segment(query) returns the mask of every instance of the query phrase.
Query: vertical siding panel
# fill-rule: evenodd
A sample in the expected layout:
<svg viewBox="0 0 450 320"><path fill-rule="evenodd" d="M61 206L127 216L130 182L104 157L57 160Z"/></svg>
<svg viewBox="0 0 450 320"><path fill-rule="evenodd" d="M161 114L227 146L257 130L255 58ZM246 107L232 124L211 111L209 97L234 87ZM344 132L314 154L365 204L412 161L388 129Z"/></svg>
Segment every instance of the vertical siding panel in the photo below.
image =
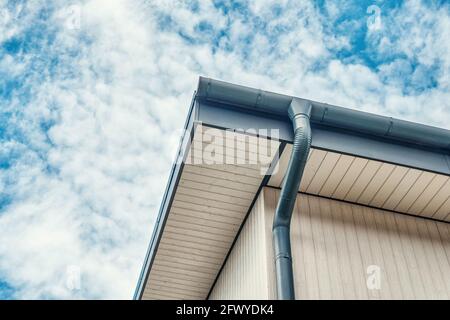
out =
<svg viewBox="0 0 450 320"><path fill-rule="evenodd" d="M301 239L301 249L300 254L302 254L304 262L308 262L304 265L306 276L308 280L305 290L300 292L299 299L318 299L320 298L318 277L316 264L317 265L316 257L314 247L314 239L312 231L311 210L309 201L311 197L305 197L303 201L300 202L300 216L303 216L303 223L300 224ZM298 250L294 251L298 253Z"/></svg>
<svg viewBox="0 0 450 320"><path fill-rule="evenodd" d="M409 217L405 217L400 215L394 215L401 241L402 251L404 253L406 264L408 268L410 274L411 282L416 299L425 299L427 295L422 277L420 270L419 262L416 255L413 245L414 240L412 235L408 229L407 223L407 219L411 219Z"/></svg>
<svg viewBox="0 0 450 320"><path fill-rule="evenodd" d="M345 224L342 213L342 209L339 202L330 200L330 204L332 208L333 222L333 226L334 232L336 236L336 242L338 251L339 259L340 264L339 265L341 273L344 296L342 296L346 299L350 299L354 298L354 294L356 291L355 283L353 279L354 273L352 269L352 265L349 263L351 258L347 243L345 228Z"/></svg>
<svg viewBox="0 0 450 320"><path fill-rule="evenodd" d="M388 280L390 283L392 299L402 299L402 292L400 288L399 274L397 268L395 261L394 255L389 238L389 232L386 225L384 217L384 212L380 210L375 210L375 219L379 236L383 254L385 264L386 272L389 276L388 275Z"/></svg>
<svg viewBox="0 0 450 320"><path fill-rule="evenodd" d="M430 274L430 267L427 261L425 252L423 247L422 240L419 234L416 223L417 218L409 217L406 220L406 222L410 236L411 242L413 246L414 253L418 262L419 267L419 271L423 280L424 286L425 286L426 296L427 299L432 299L437 298L435 285Z"/></svg>
<svg viewBox="0 0 450 320"><path fill-rule="evenodd" d="M445 248L441 239L439 231L437 227L438 222L430 221L425 221L428 228L427 232L431 240L432 245L434 249L435 256L438 261L439 268L440 270L440 274L443 275L443 280L445 287L446 294L450 293L450 265L446 255Z"/></svg>
<svg viewBox="0 0 450 320"><path fill-rule="evenodd" d="M295 205L292 219L291 224L291 242L296 245L292 247L293 263L294 273L296 276L294 277L295 285L296 292L295 293L298 298L304 295L305 290L307 287L307 283L305 270L304 266L308 262L304 260L304 256L302 252L300 252L303 243L301 238L302 236L301 230L301 226L304 222L303 219L303 215L299 214L305 206L305 198L302 196L298 197Z"/></svg>
<svg viewBox="0 0 450 320"><path fill-rule="evenodd" d="M320 205L319 198L315 197L309 197L310 209L310 215L312 230L312 234L314 241L314 250L316 258L316 263L318 280L319 284L319 295L320 299L331 299L331 288L330 284L331 280L329 271L328 266L328 256L326 250L321 218L321 210Z"/></svg>
<svg viewBox="0 0 450 320"><path fill-rule="evenodd" d="M264 199L264 193L265 192L261 191L260 196L258 200L258 222L257 227L258 235L255 239L255 243L261 242L261 245L256 247L260 249L255 251L256 257L263 257L257 260L261 262L260 263L259 268L262 269L262 272L258 274L257 280L256 280L259 285L259 290L262 294L263 299L269 299L268 287L267 283L268 279L267 275L268 271L266 262L267 258L267 243L265 240L265 235L264 214L264 205L263 207Z"/></svg>
<svg viewBox="0 0 450 320"><path fill-rule="evenodd" d="M350 264L352 265L352 269L353 279L355 287L355 299L368 299L368 293L366 283L366 278L365 269L363 266L361 255L356 235L356 231L351 209L351 205L344 203L340 203L342 215L345 225L345 232L347 241L347 245L350 255Z"/></svg>
<svg viewBox="0 0 450 320"><path fill-rule="evenodd" d="M445 252L448 264L450 265L450 224L446 224L438 223L436 225L438 230L439 236Z"/></svg>
<svg viewBox="0 0 450 320"><path fill-rule="evenodd" d="M264 291L264 283L262 283L264 280L263 274L266 274L267 270L265 268L265 264L263 264L259 267L262 272L251 272L254 270L249 270L253 275L254 279L254 283L256 283L256 290L261 293L261 299L267 299L267 291ZM258 217L255 220L254 227L254 231L252 234L252 243L257 243L262 237L263 226L261 224L261 212L260 201L256 201ZM249 249L253 252L254 260L258 259L258 257L264 257L263 249L266 249L261 245Z"/></svg>
<svg viewBox="0 0 450 320"><path fill-rule="evenodd" d="M368 240L367 226L365 221L363 212L361 208L350 206L355 226L357 241L361 255L361 259L363 267L363 270L367 270L368 266L375 264L372 257L369 239ZM377 290L371 290L366 286L367 290L369 299L375 299L379 296ZM365 278L367 279L367 273Z"/></svg>
<svg viewBox="0 0 450 320"><path fill-rule="evenodd" d="M379 238L379 234L377 228L375 218L375 210L371 208L365 207L362 208L367 227L368 239L371 250L373 260L373 264L380 267L380 278L381 276L380 284L381 286L379 290L371 290L371 294L374 298L385 299L391 299L392 295L389 281L387 281L386 265L384 261L384 258Z"/></svg>
<svg viewBox="0 0 450 320"><path fill-rule="evenodd" d="M388 232L388 236L393 252L394 261L398 272L399 278L399 284L402 294L402 299L414 299L415 297L408 266L406 262L403 250L402 251L401 241L399 237L399 233L395 219L394 215L389 213L383 212L386 224L386 228Z"/></svg>
<svg viewBox="0 0 450 320"><path fill-rule="evenodd" d="M344 296L343 285L343 281L341 276L339 256L337 248L337 242L333 226L334 222L332 213L331 206L332 201L323 198L319 198L319 202L321 215L321 219L326 242L326 252L328 260L328 264L330 275L330 284L332 292L331 299L340 299Z"/></svg>
<svg viewBox="0 0 450 320"><path fill-rule="evenodd" d="M260 196L257 200L247 220L244 225L240 234L220 275L216 284L211 293L210 299L267 299L269 295L268 292L268 278L266 265L267 261L267 252L265 234L265 228L262 202L264 197Z"/></svg>
<svg viewBox="0 0 450 320"><path fill-rule="evenodd" d="M240 257L234 256L236 260L240 259L240 261L235 261L235 266L236 264L238 270L236 274L238 275L236 285L236 291L240 290L238 287L239 283L244 283L244 281L248 281L248 283L252 285L254 290L254 283L247 270L249 263L250 258L248 252L248 245L242 245L241 250ZM243 237L242 243L249 244L250 242L248 238L252 231L253 223L253 219L254 215L250 215L245 232L242 233ZM249 290L250 290L249 285L240 287L241 292L241 296L247 296ZM256 215L256 209L255 212Z"/></svg>
<svg viewBox="0 0 450 320"><path fill-rule="evenodd" d="M267 259L266 264L268 272L268 276L267 278L269 291L269 295L271 299L277 299L276 288L275 269L272 236L272 227L273 215L275 211L276 201L278 197L278 190L270 188L265 188L264 194L265 198L264 207L264 216L265 234L267 253Z"/></svg>
<svg viewBox="0 0 450 320"><path fill-rule="evenodd" d="M428 270L432 278L433 282L435 286L437 297L442 299L443 297L448 300L448 297L445 286L445 281L443 278L439 264L427 226L427 222L423 219L415 219L416 224L418 229L422 244L424 248L425 254L426 259L429 265L429 269Z"/></svg>

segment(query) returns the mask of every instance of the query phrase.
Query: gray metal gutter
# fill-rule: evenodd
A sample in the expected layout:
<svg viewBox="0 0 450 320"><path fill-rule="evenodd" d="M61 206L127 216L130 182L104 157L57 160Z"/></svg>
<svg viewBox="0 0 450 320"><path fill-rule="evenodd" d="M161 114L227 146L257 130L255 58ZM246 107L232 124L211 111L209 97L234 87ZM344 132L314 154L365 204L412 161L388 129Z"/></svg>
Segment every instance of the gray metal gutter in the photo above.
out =
<svg viewBox="0 0 450 320"><path fill-rule="evenodd" d="M311 123L324 126L382 138L428 148L434 148L450 154L450 131L445 129L430 126L364 112L318 102L307 100L312 106L311 117ZM306 100L299 98L251 88L208 78L200 77L197 92L197 98L228 104L257 112L262 112L286 118L289 106L293 98Z"/></svg>

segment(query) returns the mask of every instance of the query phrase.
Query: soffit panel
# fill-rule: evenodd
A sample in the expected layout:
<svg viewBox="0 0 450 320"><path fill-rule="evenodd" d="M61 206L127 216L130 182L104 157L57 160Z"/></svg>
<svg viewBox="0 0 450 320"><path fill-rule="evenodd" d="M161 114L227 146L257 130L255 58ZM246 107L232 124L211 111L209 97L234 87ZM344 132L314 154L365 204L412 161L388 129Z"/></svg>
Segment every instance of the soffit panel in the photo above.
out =
<svg viewBox="0 0 450 320"><path fill-rule="evenodd" d="M335 152L312 148L309 155L299 190L301 192L367 205L378 208L445 221L450 221L450 180L449 176L407 167L359 157L351 156ZM285 174L292 147L288 144L280 158L278 174L272 176L267 185L280 188Z"/></svg>
<svg viewBox="0 0 450 320"><path fill-rule="evenodd" d="M229 132L198 125L195 131L174 197L162 235L143 294L142 299L205 299L218 273L267 171L268 166L278 151L280 142L237 132Z"/></svg>

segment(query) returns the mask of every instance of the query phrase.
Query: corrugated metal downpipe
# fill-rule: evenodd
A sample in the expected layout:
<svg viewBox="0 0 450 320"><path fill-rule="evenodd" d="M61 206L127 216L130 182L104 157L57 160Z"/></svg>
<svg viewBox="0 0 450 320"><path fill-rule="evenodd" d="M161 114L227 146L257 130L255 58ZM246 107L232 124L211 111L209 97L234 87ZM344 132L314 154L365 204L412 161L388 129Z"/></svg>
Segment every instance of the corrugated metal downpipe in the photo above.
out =
<svg viewBox="0 0 450 320"><path fill-rule="evenodd" d="M304 169L307 161L311 143L311 137L310 118L312 106L310 102L302 99L293 98L289 107L288 113L293 125L294 131L294 138L292 151L288 166L282 186L278 203L276 209L272 228L274 248L276 271L277 291L278 299L283 300L294 300L295 297L290 237L290 226L292 214Z"/></svg>

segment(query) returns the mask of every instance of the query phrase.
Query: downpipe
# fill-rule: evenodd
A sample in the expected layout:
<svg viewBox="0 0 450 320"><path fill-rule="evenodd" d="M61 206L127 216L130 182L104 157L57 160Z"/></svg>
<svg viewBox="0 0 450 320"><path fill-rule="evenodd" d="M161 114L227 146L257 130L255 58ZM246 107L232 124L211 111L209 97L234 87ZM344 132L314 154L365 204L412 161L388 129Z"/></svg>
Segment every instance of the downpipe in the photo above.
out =
<svg viewBox="0 0 450 320"><path fill-rule="evenodd" d="M294 300L295 296L290 235L290 227L292 214L304 169L307 161L311 143L311 134L310 119L312 106L310 102L301 99L293 98L288 109L288 114L293 126L294 132L293 148L281 190L274 217L272 230L276 271L277 295L279 300Z"/></svg>

